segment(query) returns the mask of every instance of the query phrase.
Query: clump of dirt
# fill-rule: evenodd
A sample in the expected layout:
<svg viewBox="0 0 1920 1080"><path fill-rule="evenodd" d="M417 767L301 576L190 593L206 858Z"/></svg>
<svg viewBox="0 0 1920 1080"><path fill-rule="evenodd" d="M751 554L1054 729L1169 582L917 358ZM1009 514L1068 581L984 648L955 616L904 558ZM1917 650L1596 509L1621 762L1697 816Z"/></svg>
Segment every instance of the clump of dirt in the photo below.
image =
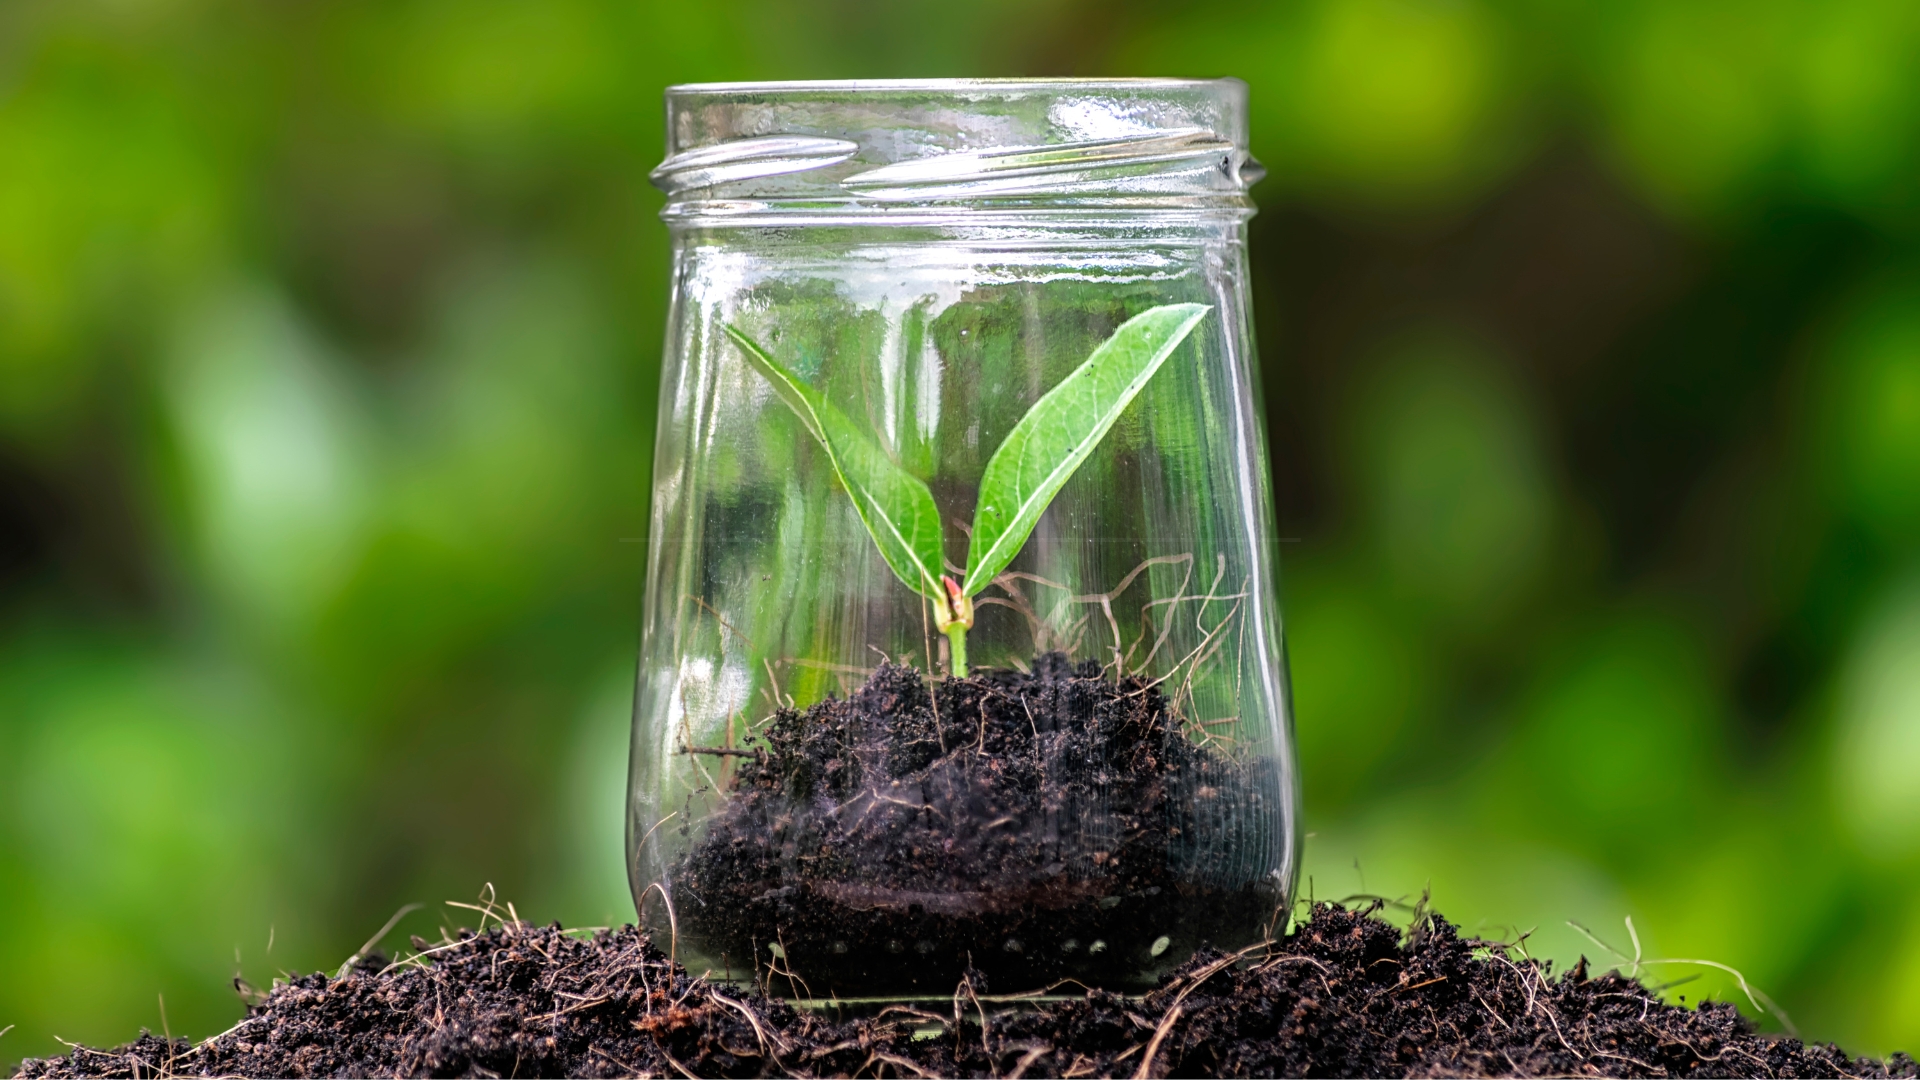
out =
<svg viewBox="0 0 1920 1080"><path fill-rule="evenodd" d="M669 878L680 931L720 970L796 972L814 994L946 993L971 969L1005 992L1037 989L1069 977L1109 988L1143 988L1205 943L1232 948L1264 937L1283 900L1279 881L1259 876L1280 861L1273 802L1283 796L1269 761L1237 761L1184 732L1158 686L1136 677L1103 679L1099 665L1052 653L1037 658L1031 672L988 670L929 686L918 671L889 662L849 697L778 712L762 733L764 746L738 761L725 801Z"/></svg>
<svg viewBox="0 0 1920 1080"><path fill-rule="evenodd" d="M692 977L632 928L583 936L516 922L460 938L390 967L366 962L339 979L316 974L277 987L232 1030L198 1044L149 1035L111 1052L77 1048L63 1057L25 1062L18 1077L289 1076L1066 1076L1814 1076L1917 1077L1920 1070L1906 1054L1883 1061L1851 1058L1836 1048L1758 1035L1729 1003L1708 1002L1693 1010L1663 1003L1636 982L1611 973L1593 977L1584 961L1559 978L1509 945L1464 939L1440 917L1422 916L1407 933L1363 911L1321 904L1287 938L1230 953L1204 952L1140 997L1097 991L1072 999L1010 1008L964 980L948 1009L894 1009L849 1021Z"/></svg>

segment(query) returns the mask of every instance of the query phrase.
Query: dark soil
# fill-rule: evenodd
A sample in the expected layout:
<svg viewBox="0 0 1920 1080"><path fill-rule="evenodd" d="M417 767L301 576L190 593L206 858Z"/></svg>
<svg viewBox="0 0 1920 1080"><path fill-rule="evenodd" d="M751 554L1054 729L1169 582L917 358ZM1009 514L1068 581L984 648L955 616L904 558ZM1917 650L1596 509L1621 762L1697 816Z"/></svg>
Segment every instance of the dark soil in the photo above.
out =
<svg viewBox="0 0 1920 1080"><path fill-rule="evenodd" d="M1078 667L1056 652L1036 659L1032 673L990 670L929 686L915 669L886 663L854 695L776 714L755 757L738 758L727 799L670 878L680 934L718 970L740 974L770 965L800 973L812 994L947 993L970 968L1004 991L1036 990L1069 976L1103 987L1144 989L1204 943L1231 948L1264 938L1279 909L1282 882L1260 876L1281 861L1273 802L1283 796L1269 763L1242 764L1189 738L1158 687L1136 678L1106 680L1091 661Z"/></svg>
<svg viewBox="0 0 1920 1080"><path fill-rule="evenodd" d="M1730 1004L1708 1002L1694 1010L1663 1004L1637 983L1614 974L1590 975L1585 962L1557 978L1510 946L1462 939L1439 917L1418 917L1410 934L1361 911L1322 904L1287 939L1234 954L1203 953L1140 998L1102 992L1015 1009L986 1000L978 978L957 988L950 1006L843 1020L692 977L632 928L582 937L524 924L498 926L384 970L378 960L337 979L315 974L275 988L235 1029L199 1044L147 1035L115 1051L76 1049L64 1057L24 1062L19 1077L423 1075L440 1076L1416 1076L1920 1076L1913 1059L1855 1060L1834 1048L1756 1035Z"/></svg>

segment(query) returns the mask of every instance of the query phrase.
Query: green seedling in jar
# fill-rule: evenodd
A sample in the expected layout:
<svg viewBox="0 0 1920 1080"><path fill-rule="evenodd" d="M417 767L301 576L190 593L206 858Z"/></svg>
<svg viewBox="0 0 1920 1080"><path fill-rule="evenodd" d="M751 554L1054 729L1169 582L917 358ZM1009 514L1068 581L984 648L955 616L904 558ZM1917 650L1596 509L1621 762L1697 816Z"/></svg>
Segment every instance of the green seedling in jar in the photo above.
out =
<svg viewBox="0 0 1920 1080"><path fill-rule="evenodd" d="M1205 304L1179 304L1154 307L1126 321L1070 374L1033 404L995 451L982 474L963 580L945 573L943 525L927 483L908 472L834 406L736 326L725 326L727 333L822 447L887 565L902 582L932 604L934 626L950 640L952 676L967 675L966 633L974 625L974 597L1005 569L1023 547L1049 503L1091 453L1146 384L1211 309Z"/></svg>

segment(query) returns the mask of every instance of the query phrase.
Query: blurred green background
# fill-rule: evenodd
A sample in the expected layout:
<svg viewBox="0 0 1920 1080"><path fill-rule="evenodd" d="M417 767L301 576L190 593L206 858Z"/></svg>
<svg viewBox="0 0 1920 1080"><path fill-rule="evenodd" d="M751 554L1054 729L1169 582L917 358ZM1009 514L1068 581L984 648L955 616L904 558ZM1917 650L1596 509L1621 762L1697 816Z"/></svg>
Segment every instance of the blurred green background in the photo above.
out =
<svg viewBox="0 0 1920 1080"><path fill-rule="evenodd" d="M668 255L647 171L661 155L661 89L672 81L809 77L1059 74L1238 74L1252 85L1255 151L1270 168L1252 238L1285 576L1314 895L1419 895L1482 935L1528 931L1536 955L1600 954L1566 919L1625 949L1630 915L1649 956L1715 959L1741 969L1809 1034L1864 1053L1920 1048L1920 8L1908 3L1485 3L1462 0L901 2L285 4L115 1L0 5L0 1029L0 1063L162 1027L204 1037L238 1018L229 979L336 966L405 901L434 901L396 931L430 934L489 881L527 917L585 926L630 919L618 830ZM1737 995L1715 972L1668 993Z"/></svg>

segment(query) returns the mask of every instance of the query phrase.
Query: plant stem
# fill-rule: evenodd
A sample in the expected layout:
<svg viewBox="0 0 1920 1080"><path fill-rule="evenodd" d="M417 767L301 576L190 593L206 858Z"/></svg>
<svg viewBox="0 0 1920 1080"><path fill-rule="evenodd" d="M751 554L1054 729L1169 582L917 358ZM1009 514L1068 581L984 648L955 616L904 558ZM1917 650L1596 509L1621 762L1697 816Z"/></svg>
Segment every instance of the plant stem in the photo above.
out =
<svg viewBox="0 0 1920 1080"><path fill-rule="evenodd" d="M955 622L946 629L950 642L950 675L955 678L964 678L968 674L966 655L966 638L967 628L963 623Z"/></svg>

